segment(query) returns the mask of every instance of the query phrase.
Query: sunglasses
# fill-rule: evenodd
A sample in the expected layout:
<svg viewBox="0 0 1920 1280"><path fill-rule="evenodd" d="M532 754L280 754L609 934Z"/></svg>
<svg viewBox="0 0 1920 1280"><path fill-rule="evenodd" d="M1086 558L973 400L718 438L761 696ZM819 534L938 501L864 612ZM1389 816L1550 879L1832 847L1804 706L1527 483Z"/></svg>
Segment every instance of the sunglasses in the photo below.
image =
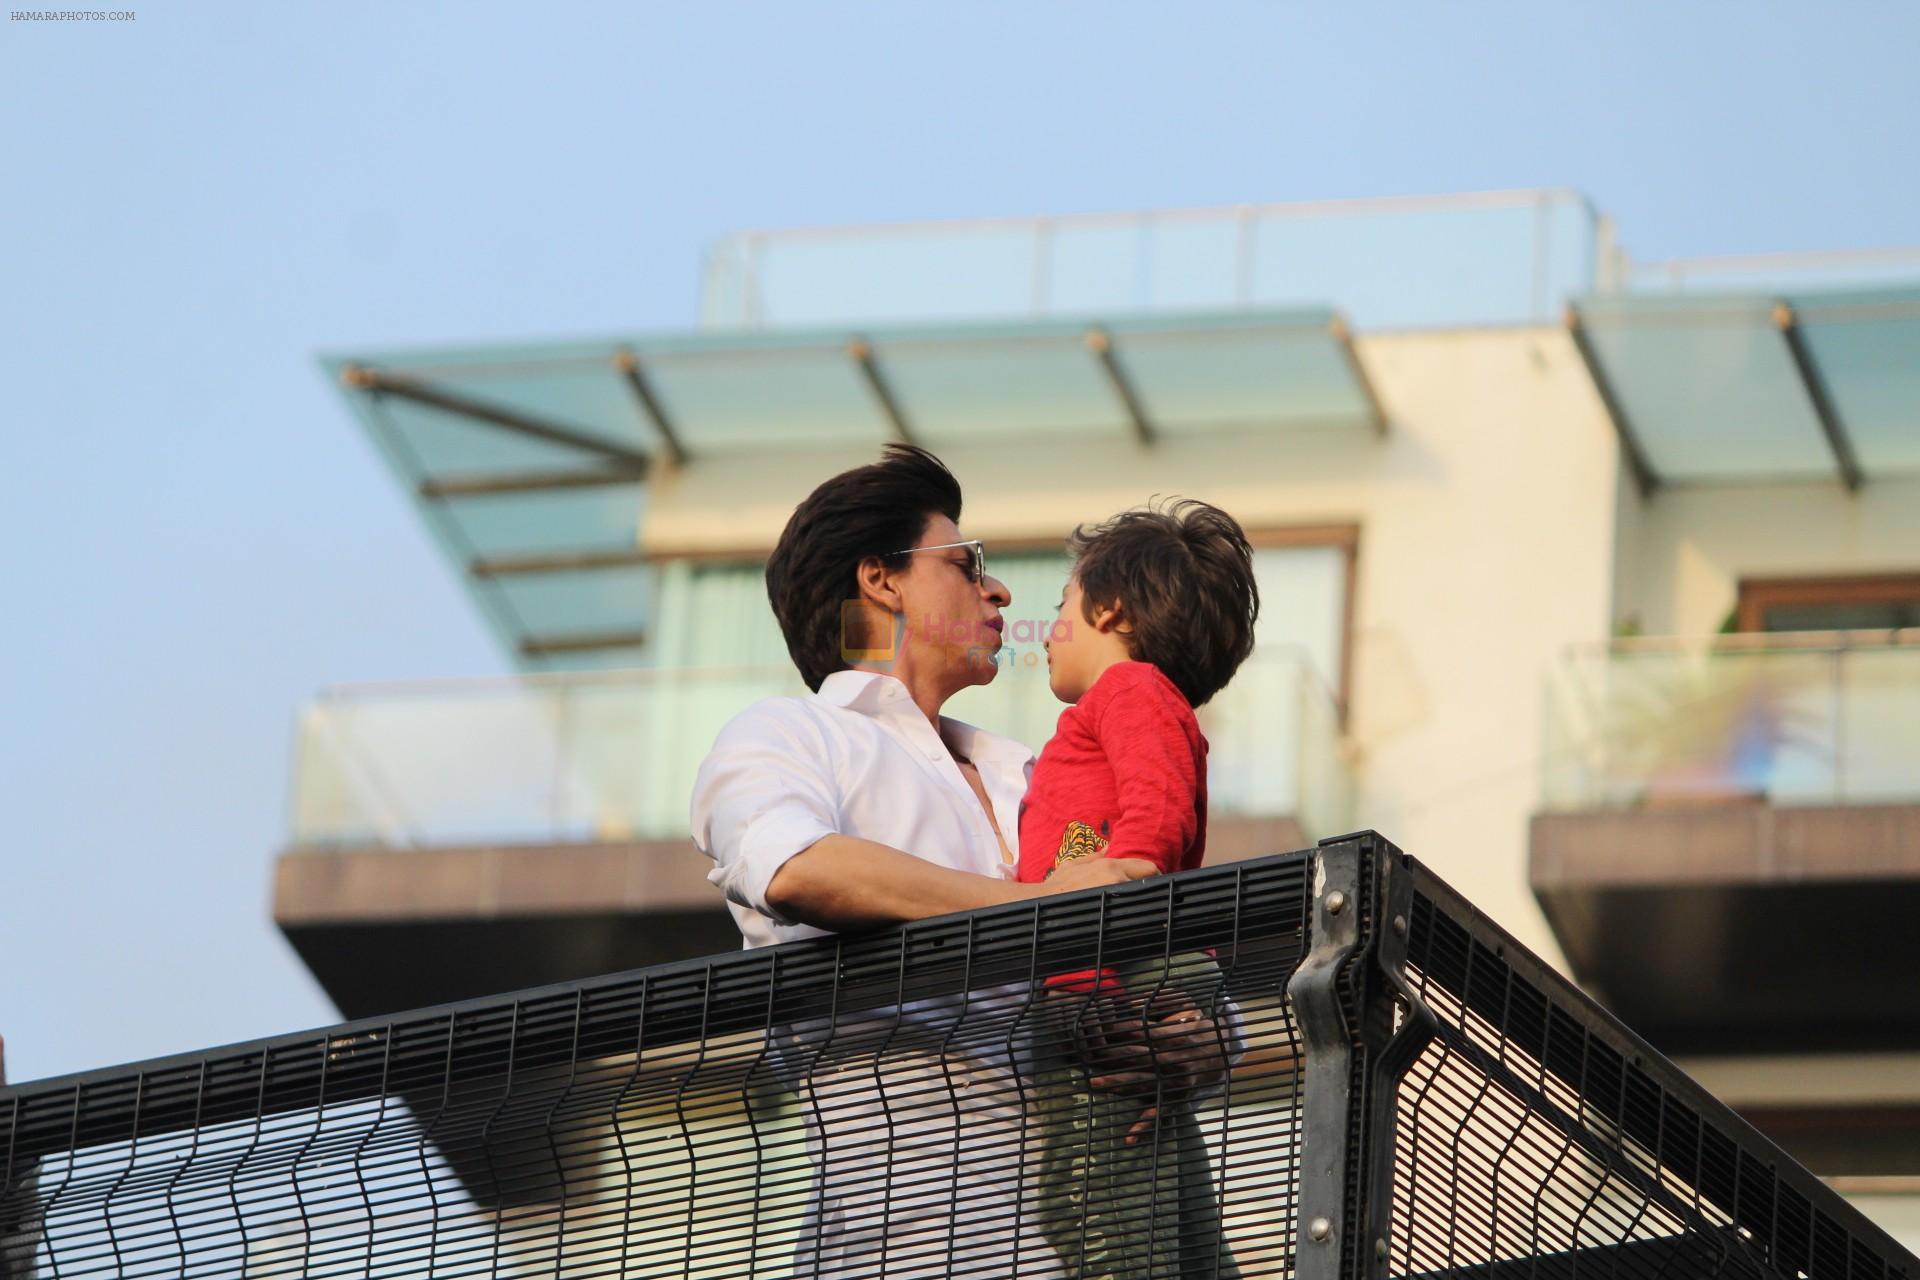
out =
<svg viewBox="0 0 1920 1280"><path fill-rule="evenodd" d="M977 585L981 583L985 575L985 556L984 543L978 539L967 541L923 547L912 548L889 554L898 555L905 555L959 548L964 549L968 552L969 558L966 570L971 581Z"/></svg>

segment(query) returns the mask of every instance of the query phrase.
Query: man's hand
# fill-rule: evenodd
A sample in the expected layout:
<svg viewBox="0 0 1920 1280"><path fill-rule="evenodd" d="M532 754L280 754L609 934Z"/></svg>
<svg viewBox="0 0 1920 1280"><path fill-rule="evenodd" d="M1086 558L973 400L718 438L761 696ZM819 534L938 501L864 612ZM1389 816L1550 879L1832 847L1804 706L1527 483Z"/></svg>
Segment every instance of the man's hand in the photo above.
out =
<svg viewBox="0 0 1920 1280"><path fill-rule="evenodd" d="M1033 887L1038 897L1127 882L1156 874L1159 870L1151 861L1135 858L1087 857L1068 862L1056 868L1048 878Z"/></svg>

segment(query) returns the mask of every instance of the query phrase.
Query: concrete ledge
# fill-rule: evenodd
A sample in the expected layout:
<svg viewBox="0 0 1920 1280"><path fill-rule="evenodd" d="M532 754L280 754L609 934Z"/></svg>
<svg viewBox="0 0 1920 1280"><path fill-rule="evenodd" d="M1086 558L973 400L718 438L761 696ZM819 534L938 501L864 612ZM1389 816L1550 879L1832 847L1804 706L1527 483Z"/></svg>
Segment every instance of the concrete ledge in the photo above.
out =
<svg viewBox="0 0 1920 1280"><path fill-rule="evenodd" d="M282 926L611 913L681 912L723 909L724 903L706 875L713 865L688 842L623 842L526 846L476 846L397 851L382 849L290 850L280 856L275 873L272 915Z"/></svg>
<svg viewBox="0 0 1920 1280"><path fill-rule="evenodd" d="M490 845L417 849L288 850L277 860L272 917L285 928L321 924L536 917L583 914L640 914L720 910L726 904L706 876L713 863L683 840L540 845ZM1228 816L1209 824L1207 863L1211 865L1302 848L1309 843L1291 816L1249 818Z"/></svg>
<svg viewBox="0 0 1920 1280"><path fill-rule="evenodd" d="M288 850L277 861L273 900L273 919L345 1017L360 1017L735 950L740 937L722 895L705 877L713 864L685 841L423 849ZM1292 818L1223 819L1209 828L1209 863L1298 849L1306 843Z"/></svg>
<svg viewBox="0 0 1920 1280"><path fill-rule="evenodd" d="M1859 1051L1904 1052L1920 1049L1920 928L1920 805L1785 807L1731 800L1723 804L1579 814L1536 814L1531 825L1530 884L1575 976L1630 1026L1668 1053L1730 1054Z"/></svg>
<svg viewBox="0 0 1920 1280"><path fill-rule="evenodd" d="M1818 880L1920 877L1920 805L1881 805L1778 807L1761 803L1729 802L1725 804L1578 813L1541 813L1530 820L1530 876L1535 891L1580 885L1698 885Z"/></svg>

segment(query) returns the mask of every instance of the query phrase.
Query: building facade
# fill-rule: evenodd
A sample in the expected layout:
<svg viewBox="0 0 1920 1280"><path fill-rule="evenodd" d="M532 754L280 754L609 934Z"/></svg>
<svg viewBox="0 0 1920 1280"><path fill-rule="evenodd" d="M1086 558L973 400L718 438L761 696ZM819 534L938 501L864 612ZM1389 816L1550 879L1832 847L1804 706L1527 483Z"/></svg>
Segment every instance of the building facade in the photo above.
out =
<svg viewBox="0 0 1920 1280"><path fill-rule="evenodd" d="M1160 495L1198 497L1234 512L1256 542L1263 603L1256 657L1201 716L1212 744L1215 859L1251 856L1370 826L1425 861L1915 1247L1920 1234L1920 949L1904 922L1920 878L1920 253L1634 264L1603 217L1576 192L1546 192L734 236L713 252L699 330L596 341L330 356L326 364L520 669L516 680L327 692L301 713L291 838L277 868L276 918L349 1017L729 948L737 941L684 830L691 776L719 724L753 698L796 690L759 572L791 509L816 483L899 438L933 447L965 486L964 529L1014 591L1002 670L950 709L1039 747L1056 716L1039 644L1059 598L1067 531Z"/></svg>

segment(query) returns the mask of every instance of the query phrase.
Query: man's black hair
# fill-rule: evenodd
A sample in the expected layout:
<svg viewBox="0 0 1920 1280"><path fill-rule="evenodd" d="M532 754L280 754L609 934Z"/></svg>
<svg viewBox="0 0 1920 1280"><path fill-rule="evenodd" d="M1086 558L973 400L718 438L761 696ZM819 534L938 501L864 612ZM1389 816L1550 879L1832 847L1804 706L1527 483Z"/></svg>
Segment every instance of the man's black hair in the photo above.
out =
<svg viewBox="0 0 1920 1280"><path fill-rule="evenodd" d="M886 445L881 461L841 473L822 483L794 510L766 566L768 596L792 658L809 688L817 691L826 676L848 665L842 654L842 606L859 598L857 567L865 557L879 556L893 568L906 564L906 556L894 554L917 545L934 515L959 521L962 499L959 483L937 456L915 445Z"/></svg>
<svg viewBox="0 0 1920 1280"><path fill-rule="evenodd" d="M1221 690L1252 650L1259 603L1250 543L1240 525L1227 513L1203 502L1187 499L1122 513L1097 526L1077 528L1067 542L1083 594L1083 613L1090 624L1096 607L1118 605L1132 632L1126 638L1131 658L1158 666L1195 708Z"/></svg>

